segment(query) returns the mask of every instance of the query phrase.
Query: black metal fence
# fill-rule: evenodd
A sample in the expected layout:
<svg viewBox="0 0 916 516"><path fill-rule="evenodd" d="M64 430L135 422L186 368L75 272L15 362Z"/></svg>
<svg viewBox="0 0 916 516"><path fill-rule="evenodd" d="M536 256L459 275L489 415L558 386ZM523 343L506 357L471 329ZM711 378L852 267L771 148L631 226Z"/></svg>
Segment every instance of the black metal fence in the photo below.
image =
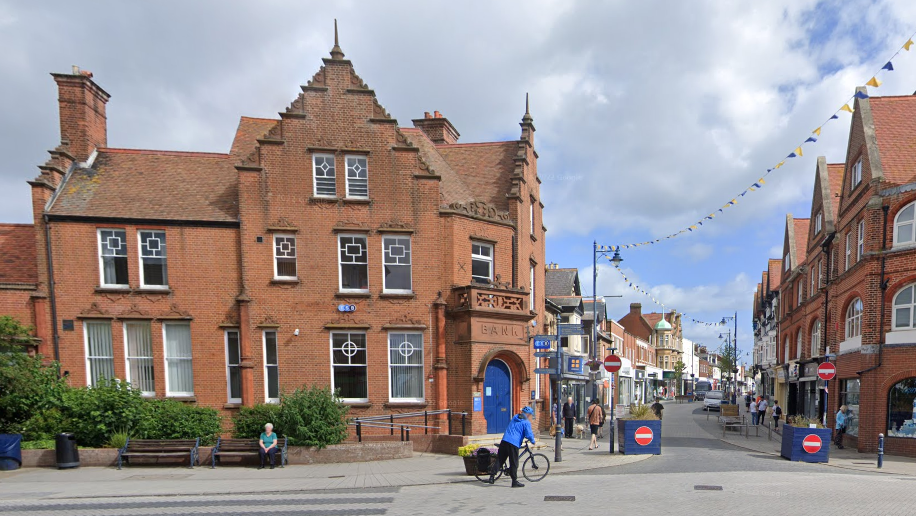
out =
<svg viewBox="0 0 916 516"><path fill-rule="evenodd" d="M430 429L437 430L440 435L443 427L430 425L430 418L446 414L447 424L447 435L453 435L453 418L460 416L461 435L466 436L467 412L454 412L450 410L440 410L359 417L352 420L347 425L355 427L357 441L362 442L363 430L367 428L389 429L389 435L393 436L396 428L400 431L400 441L410 441L411 429L422 429L424 434L429 434ZM423 422L419 424L420 417ZM402 421L406 419L415 421Z"/></svg>

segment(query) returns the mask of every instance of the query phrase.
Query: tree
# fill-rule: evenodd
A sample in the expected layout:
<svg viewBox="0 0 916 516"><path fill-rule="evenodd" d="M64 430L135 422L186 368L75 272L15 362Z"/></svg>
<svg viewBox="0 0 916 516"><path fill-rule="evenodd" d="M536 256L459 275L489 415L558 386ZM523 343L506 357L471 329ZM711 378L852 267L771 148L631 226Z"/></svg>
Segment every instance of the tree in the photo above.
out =
<svg viewBox="0 0 916 516"><path fill-rule="evenodd" d="M682 380L683 374L687 366L679 359L674 365L674 371L676 383L675 391L676 393L680 392L680 388Z"/></svg>
<svg viewBox="0 0 916 516"><path fill-rule="evenodd" d="M0 317L0 351L15 351L14 347L26 345L35 343L31 334L34 328L22 324L16 319L8 315L4 315Z"/></svg>

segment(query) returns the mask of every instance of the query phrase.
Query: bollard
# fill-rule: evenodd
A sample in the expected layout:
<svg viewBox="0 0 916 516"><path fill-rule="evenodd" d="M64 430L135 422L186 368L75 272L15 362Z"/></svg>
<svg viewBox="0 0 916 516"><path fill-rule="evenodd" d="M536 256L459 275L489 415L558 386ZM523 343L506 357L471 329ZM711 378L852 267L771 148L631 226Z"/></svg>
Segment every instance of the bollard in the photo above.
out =
<svg viewBox="0 0 916 516"><path fill-rule="evenodd" d="M878 451L877 468L880 469L883 467L884 443L884 433L879 433L878 447Z"/></svg>
<svg viewBox="0 0 916 516"><path fill-rule="evenodd" d="M361 423L358 419L356 422L356 431L359 444L360 443L362 442L361 427Z"/></svg>
<svg viewBox="0 0 916 516"><path fill-rule="evenodd" d="M453 431L452 426L452 413L451 409L448 409L447 413L448 423L448 435L452 435Z"/></svg>
<svg viewBox="0 0 916 516"><path fill-rule="evenodd" d="M428 434L428 429L429 425L428 418L428 411L424 411L424 434Z"/></svg>
<svg viewBox="0 0 916 516"><path fill-rule="evenodd" d="M400 441L404 441L404 425L400 426ZM393 433L393 430L392 431Z"/></svg>
<svg viewBox="0 0 916 516"><path fill-rule="evenodd" d="M461 424L462 432L462 436L468 435L466 433L466 413L462 412L462 417Z"/></svg>
<svg viewBox="0 0 916 516"><path fill-rule="evenodd" d="M771 424L768 421L767 425L768 431L768 441L771 441L772 439L772 432L773 428Z"/></svg>
<svg viewBox="0 0 916 516"><path fill-rule="evenodd" d="M410 429L408 426L406 429L406 441L409 442L410 440Z"/></svg>

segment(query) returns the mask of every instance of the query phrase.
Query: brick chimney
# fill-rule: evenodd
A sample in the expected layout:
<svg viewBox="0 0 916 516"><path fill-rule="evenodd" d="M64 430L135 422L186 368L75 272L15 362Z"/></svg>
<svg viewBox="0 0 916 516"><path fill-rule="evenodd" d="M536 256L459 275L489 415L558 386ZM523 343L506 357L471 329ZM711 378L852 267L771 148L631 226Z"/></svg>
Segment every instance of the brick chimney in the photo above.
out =
<svg viewBox="0 0 916 516"><path fill-rule="evenodd" d="M107 129L106 106L110 96L93 81L91 72L81 70L74 65L71 74L52 74L59 91L59 109L61 136L61 142L68 147L68 151L77 161L85 162L97 147L107 147Z"/></svg>
<svg viewBox="0 0 916 516"><path fill-rule="evenodd" d="M630 313L635 315L637 316L641 316L641 303L631 303L630 306Z"/></svg>
<svg viewBox="0 0 916 516"><path fill-rule="evenodd" d="M419 129L431 140L437 144L452 144L457 143L460 135L452 124L437 110L431 116L429 112L424 112L424 118L412 120L414 127Z"/></svg>

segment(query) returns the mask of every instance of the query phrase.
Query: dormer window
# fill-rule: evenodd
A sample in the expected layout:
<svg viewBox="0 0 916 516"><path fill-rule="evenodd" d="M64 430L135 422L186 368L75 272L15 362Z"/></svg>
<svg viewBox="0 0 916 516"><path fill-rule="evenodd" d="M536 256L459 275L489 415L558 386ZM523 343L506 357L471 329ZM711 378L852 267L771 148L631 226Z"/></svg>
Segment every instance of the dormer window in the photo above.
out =
<svg viewBox="0 0 916 516"><path fill-rule="evenodd" d="M784 258L784 267L785 271L789 271L790 265L789 255L787 252Z"/></svg>
<svg viewBox="0 0 916 516"><path fill-rule="evenodd" d="M862 181L862 162L861 158L853 165L851 175L851 190L855 189Z"/></svg>
<svg viewBox="0 0 916 516"><path fill-rule="evenodd" d="M821 232L822 228L822 214L823 213L819 212L816 214L815 221L815 234L819 234Z"/></svg>

